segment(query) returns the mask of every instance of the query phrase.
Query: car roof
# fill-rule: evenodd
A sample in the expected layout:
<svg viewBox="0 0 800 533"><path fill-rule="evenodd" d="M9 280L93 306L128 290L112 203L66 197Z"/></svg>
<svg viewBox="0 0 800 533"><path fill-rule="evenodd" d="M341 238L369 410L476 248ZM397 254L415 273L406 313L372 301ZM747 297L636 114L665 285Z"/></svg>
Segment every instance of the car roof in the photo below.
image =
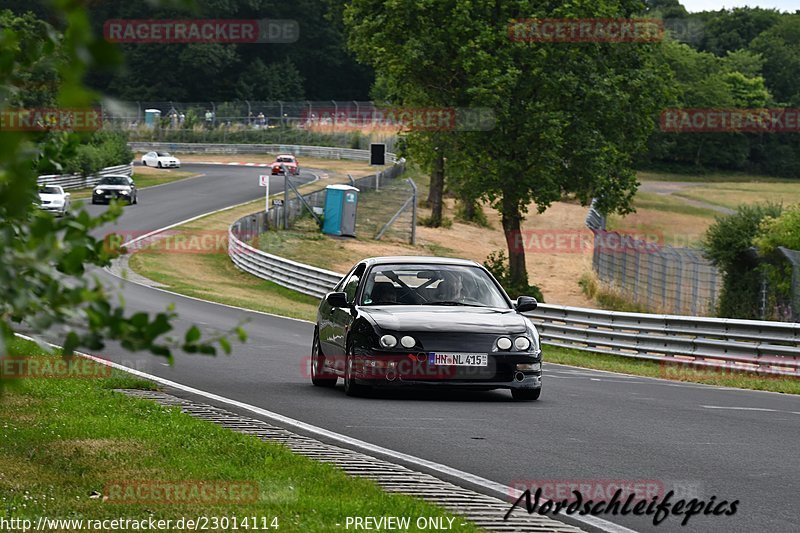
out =
<svg viewBox="0 0 800 533"><path fill-rule="evenodd" d="M295 156L291 154L280 154L276 156L276 159L282 157L286 157L295 158Z"/></svg>
<svg viewBox="0 0 800 533"><path fill-rule="evenodd" d="M429 256L381 256L379 257L374 257L363 260L368 266L376 265L395 264L430 264L449 265L472 266L480 266L477 262L466 259Z"/></svg>

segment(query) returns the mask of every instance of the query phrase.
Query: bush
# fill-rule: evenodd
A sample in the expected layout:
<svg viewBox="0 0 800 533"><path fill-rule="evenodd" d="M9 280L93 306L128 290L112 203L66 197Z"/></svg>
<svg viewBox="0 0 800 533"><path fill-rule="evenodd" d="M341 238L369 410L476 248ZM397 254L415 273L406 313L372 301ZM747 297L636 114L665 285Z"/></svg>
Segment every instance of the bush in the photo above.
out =
<svg viewBox="0 0 800 533"><path fill-rule="evenodd" d="M78 146L72 154L62 154L62 172L70 174L79 173L85 176L90 175L106 167L126 164L133 160L134 155L128 146L125 134L118 132L101 131L92 135L86 143ZM39 173L50 171L50 168L40 163Z"/></svg>
<svg viewBox="0 0 800 533"><path fill-rule="evenodd" d="M514 286L510 281L510 271L505 251L501 250L497 250L490 253L483 265L487 268L503 287L509 295L513 298L521 295L532 296L537 299L540 303L544 303L544 297L539 287L535 285L519 286Z"/></svg>
<svg viewBox="0 0 800 533"><path fill-rule="evenodd" d="M734 214L717 218L716 222L709 228L702 244L705 254L720 271L724 279L717 308L717 316L730 318L760 319L760 305L759 300L762 276L759 271L759 258L754 248L756 239L759 235L762 221L769 217L776 218L782 213L782 206L775 204L756 204L754 205L740 205Z"/></svg>

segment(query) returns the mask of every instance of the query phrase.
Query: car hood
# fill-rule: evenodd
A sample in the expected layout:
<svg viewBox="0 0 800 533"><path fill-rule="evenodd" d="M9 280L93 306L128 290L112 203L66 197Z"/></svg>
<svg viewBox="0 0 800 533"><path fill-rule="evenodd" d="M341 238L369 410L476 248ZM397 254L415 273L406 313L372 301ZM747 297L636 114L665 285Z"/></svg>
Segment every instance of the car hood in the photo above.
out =
<svg viewBox="0 0 800 533"><path fill-rule="evenodd" d="M39 197L42 202L56 202L64 201L65 197L61 195L57 194L41 194L40 192Z"/></svg>
<svg viewBox="0 0 800 533"><path fill-rule="evenodd" d="M455 306L408 306L393 305L389 306L361 307L361 312L380 328L385 330L405 332L419 331L466 332L497 333L497 334L523 332L528 330L529 321L523 316L509 309L486 308Z"/></svg>
<svg viewBox="0 0 800 533"><path fill-rule="evenodd" d="M170 156L160 156L156 159L163 161L177 161L177 158Z"/></svg>
<svg viewBox="0 0 800 533"><path fill-rule="evenodd" d="M117 190L131 190L131 187L127 185L97 185L93 188L96 190L106 190L110 191Z"/></svg>

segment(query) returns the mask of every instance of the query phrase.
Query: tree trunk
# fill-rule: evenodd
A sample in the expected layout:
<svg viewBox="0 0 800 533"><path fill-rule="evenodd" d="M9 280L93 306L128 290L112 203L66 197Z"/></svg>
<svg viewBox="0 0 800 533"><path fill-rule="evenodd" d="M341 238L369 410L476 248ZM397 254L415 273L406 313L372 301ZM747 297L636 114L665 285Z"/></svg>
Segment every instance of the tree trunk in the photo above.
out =
<svg viewBox="0 0 800 533"><path fill-rule="evenodd" d="M476 215L477 202L475 200L469 193L466 189L462 189L460 194L460 198L462 210L463 219L470 222L475 221Z"/></svg>
<svg viewBox="0 0 800 533"><path fill-rule="evenodd" d="M444 156L441 150L437 148L437 152L434 162L430 185L429 199L431 208L431 214L430 227L440 227L442 223L443 203L444 179Z"/></svg>
<svg viewBox="0 0 800 533"><path fill-rule="evenodd" d="M509 254L509 285L508 290L512 291L523 291L527 289L528 285L528 278L525 260L524 240L520 230L522 217L517 203L512 200L507 200L503 198L502 223ZM514 298L521 294L509 294Z"/></svg>

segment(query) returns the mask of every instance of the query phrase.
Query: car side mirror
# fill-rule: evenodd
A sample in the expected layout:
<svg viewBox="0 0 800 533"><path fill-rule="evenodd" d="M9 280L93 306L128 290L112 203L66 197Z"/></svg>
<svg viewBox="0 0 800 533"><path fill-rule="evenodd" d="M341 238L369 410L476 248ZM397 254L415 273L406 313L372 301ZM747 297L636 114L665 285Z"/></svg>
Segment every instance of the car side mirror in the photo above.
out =
<svg viewBox="0 0 800 533"><path fill-rule="evenodd" d="M516 306L516 311L519 313L536 310L538 304L537 300L533 297L527 296L521 296L517 299Z"/></svg>
<svg viewBox="0 0 800 533"><path fill-rule="evenodd" d="M332 292L326 295L326 302L333 307L342 308L349 308L350 306L347 300L346 294L343 292Z"/></svg>

